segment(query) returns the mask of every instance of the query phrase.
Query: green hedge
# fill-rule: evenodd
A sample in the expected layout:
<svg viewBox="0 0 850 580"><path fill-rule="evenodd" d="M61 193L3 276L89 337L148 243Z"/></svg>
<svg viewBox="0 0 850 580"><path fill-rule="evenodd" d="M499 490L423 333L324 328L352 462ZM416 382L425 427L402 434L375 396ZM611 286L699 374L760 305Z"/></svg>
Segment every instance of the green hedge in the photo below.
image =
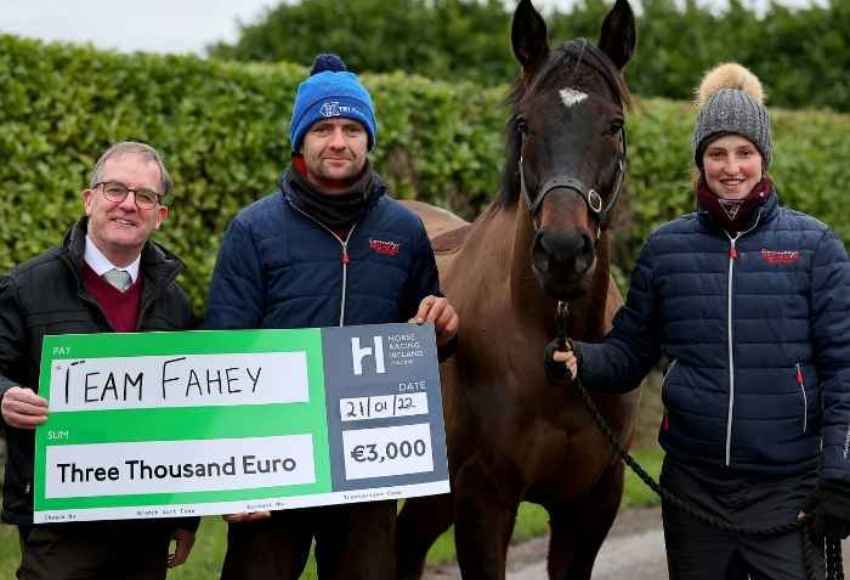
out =
<svg viewBox="0 0 850 580"><path fill-rule="evenodd" d="M207 61L192 56L126 55L22 39L0 35L0 177L6 201L0 207L0 268L5 270L55 243L81 210L79 194L98 155L111 143L129 138L149 142L162 151L176 184L172 214L158 238L190 266L183 280L197 306L202 306L222 231L239 208L271 191L289 156L286 129L296 86L306 75L306 69L290 65L241 65ZM381 123L375 162L387 175L399 195L411 197L417 192L428 192L425 198L462 207L480 206L494 187L503 148L497 128L503 120L499 90L484 91L472 84L435 84L421 78L390 75L365 78L375 95Z"/></svg>
<svg viewBox="0 0 850 580"><path fill-rule="evenodd" d="M764 81L775 105L791 108L825 108L850 112L850 86L845 77L850 65L850 3L845 0L806 2L809 6L786 7L784 2L756 2L752 0L730 0L723 2L660 0L631 0L631 5L637 13L638 50L630 67L633 86L641 95L688 99L705 71L718 62L733 60L745 65ZM490 86L509 82L516 68L509 43L512 11L516 3L497 0L293 0L278 3L249 23L240 25L239 37L233 44L219 43L208 48L209 55L228 60L309 63L317 52L332 51L343 55L354 70L371 72L408 71L439 80L462 78ZM568 3L534 1L544 11L552 40L579 37L598 38L600 27L614 0L574 0ZM570 4L566 11L559 10L555 4Z"/></svg>
<svg viewBox="0 0 850 580"><path fill-rule="evenodd" d="M0 267L3 271L56 243L81 211L79 194L99 153L116 140L133 139L147 141L163 151L176 184L172 216L157 236L190 266L183 280L200 311L222 231L238 209L271 191L288 158L286 131L294 89L307 70L291 65L251 65L216 62L190 56L124 55L0 35L0 175L5 201L0 207ZM502 134L507 114L504 104L505 87L487 90L471 84L432 82L419 77L396 74L363 77L375 97L381 131L373 160L399 197L414 197L449 207L470 218L497 193L504 151ZM650 228L693 206L689 187L691 110L679 102L639 101L629 120L630 180L618 231L619 262L628 270L636 249ZM842 188L850 179L850 117L820 113L782 113L775 112L776 153L773 170L786 200L832 224L846 240L850 240L848 197Z"/></svg>

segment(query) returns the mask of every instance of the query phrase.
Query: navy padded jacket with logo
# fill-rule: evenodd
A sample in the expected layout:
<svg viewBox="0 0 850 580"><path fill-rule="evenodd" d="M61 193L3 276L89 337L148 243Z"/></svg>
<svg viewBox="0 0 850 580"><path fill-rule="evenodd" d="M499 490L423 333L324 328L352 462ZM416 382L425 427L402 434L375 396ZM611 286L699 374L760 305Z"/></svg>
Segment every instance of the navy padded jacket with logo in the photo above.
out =
<svg viewBox="0 0 850 580"><path fill-rule="evenodd" d="M688 214L658 228L646 242L633 273L627 301L616 317L611 334L600 344L581 343L581 378L591 389L621 391L634 388L663 354L670 361L661 391L666 414L658 440L674 459L766 473L790 473L810 469L817 460L822 433L824 450L822 478L850 481L848 453L850 421L850 263L843 244L822 222L800 212L779 206L775 193L760 210L755 224L734 241L703 212Z"/></svg>
<svg viewBox="0 0 850 580"><path fill-rule="evenodd" d="M348 264L343 261L343 245L330 231L295 207L289 198L290 192L284 189L257 201L240 211L229 226L222 243L210 288L205 327L213 329L267 328L280 329L405 322L415 314L421 299L430 294L439 295L438 274L433 252L421 220L398 202L384 195L377 198L351 232L347 244ZM384 187L376 177L374 187Z"/></svg>

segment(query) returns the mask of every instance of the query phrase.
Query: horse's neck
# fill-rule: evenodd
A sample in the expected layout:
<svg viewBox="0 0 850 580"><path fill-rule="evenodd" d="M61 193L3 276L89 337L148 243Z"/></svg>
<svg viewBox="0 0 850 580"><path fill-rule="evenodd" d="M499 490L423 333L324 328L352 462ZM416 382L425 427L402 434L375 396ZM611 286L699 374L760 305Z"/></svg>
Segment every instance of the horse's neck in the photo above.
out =
<svg viewBox="0 0 850 580"><path fill-rule="evenodd" d="M556 301L542 292L532 268L532 247L535 231L530 216L521 201L515 207L501 211L512 212L514 224L513 239L509 240L510 248L510 258L507 262L510 266L510 291L511 311L537 325L544 325L548 334L554 336ZM606 302L609 283L610 239L607 229L598 240L595 266L585 296L569 303L570 313L568 329L570 337L585 340L597 340L604 335L606 328Z"/></svg>

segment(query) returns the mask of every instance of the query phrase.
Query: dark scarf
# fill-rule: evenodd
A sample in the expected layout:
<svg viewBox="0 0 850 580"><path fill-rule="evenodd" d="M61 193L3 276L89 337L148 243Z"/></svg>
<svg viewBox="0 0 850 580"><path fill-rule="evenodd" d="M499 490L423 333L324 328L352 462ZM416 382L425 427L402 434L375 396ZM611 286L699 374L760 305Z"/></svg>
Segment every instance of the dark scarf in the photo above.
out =
<svg viewBox="0 0 850 580"><path fill-rule="evenodd" d="M352 180L345 192L330 194L319 192L306 180L306 170L302 157L295 156L290 167L281 176L279 185L282 191L290 190L292 203L299 209L335 231L347 228L361 219L371 204L384 194L384 188L380 180L374 173L368 162L359 176Z"/></svg>
<svg viewBox="0 0 850 580"><path fill-rule="evenodd" d="M696 190L697 201L700 208L708 212L716 223L733 235L748 228L751 224L755 210L763 205L773 194L773 185L770 177L765 177L758 183L753 188L746 197L738 200L723 199L708 188L703 177L700 177Z"/></svg>

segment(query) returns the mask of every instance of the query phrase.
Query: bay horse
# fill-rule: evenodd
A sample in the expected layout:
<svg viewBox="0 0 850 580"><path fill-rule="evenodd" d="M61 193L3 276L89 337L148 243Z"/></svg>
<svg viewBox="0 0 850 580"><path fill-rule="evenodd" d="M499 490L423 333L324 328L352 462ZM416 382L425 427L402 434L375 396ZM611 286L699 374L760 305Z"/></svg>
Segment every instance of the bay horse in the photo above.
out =
<svg viewBox="0 0 850 580"><path fill-rule="evenodd" d="M507 127L507 155L501 195L471 225L446 211L420 203L409 204L426 223L438 260L443 290L458 311L461 322L456 353L441 367L452 494L407 500L397 522L398 578L420 578L427 549L454 522L458 561L464 580L504 580L506 553L520 501L542 504L550 516L549 577L561 580L588 580L597 554L618 510L623 488L623 464L614 457L574 389L547 383L543 362L544 347L556 336L555 311L559 302L569 303L568 336L591 341L603 338L623 301L609 273L611 212L622 187L625 157L624 113L630 98L621 72L635 50L634 14L626 0L618 0L605 19L597 46L582 40L569 41L553 51L549 48L546 23L528 0L519 2L512 20L512 46L522 70L509 99L513 112ZM625 395L594 395L595 403L624 444L633 433L639 396L637 390Z"/></svg>

